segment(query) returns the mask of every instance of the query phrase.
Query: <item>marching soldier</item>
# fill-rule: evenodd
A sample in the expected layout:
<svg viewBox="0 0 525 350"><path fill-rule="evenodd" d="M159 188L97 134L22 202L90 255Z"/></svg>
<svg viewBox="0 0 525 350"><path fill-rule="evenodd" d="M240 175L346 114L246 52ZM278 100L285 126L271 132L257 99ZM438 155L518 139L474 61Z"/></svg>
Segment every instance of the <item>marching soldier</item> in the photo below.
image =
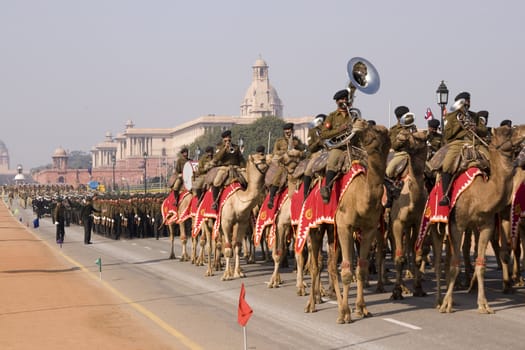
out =
<svg viewBox="0 0 525 350"><path fill-rule="evenodd" d="M231 131L226 129L221 135L222 139L222 143L219 147L213 159L214 162L219 168L212 184L212 188L213 200L212 209L217 211L218 205L219 193L221 188L225 183L228 178L229 173L231 168L234 172L239 167L245 167L246 163L238 145L232 144Z"/></svg>
<svg viewBox="0 0 525 350"><path fill-rule="evenodd" d="M275 196L281 186L282 178L290 169L292 173L304 153L305 148L304 144L298 138L293 135L294 127L294 123L286 123L283 127L283 137L277 139L274 144L272 161L277 163L279 167L272 184L270 187L270 195L268 205L269 210L273 208Z"/></svg>

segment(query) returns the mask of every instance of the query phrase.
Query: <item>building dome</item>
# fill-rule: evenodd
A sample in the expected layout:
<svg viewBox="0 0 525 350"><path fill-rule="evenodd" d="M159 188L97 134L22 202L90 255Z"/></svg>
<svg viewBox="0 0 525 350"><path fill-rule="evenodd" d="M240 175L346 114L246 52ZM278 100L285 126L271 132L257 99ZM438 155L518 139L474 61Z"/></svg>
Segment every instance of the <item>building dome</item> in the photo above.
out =
<svg viewBox="0 0 525 350"><path fill-rule="evenodd" d="M283 106L275 88L269 82L268 67L267 63L261 58L257 59L252 67L253 72L252 77L252 82L248 88L241 104L241 110L240 115L243 116L255 117L272 116L283 117Z"/></svg>
<svg viewBox="0 0 525 350"><path fill-rule="evenodd" d="M67 157L67 153L62 147L58 147L54 152L53 157Z"/></svg>

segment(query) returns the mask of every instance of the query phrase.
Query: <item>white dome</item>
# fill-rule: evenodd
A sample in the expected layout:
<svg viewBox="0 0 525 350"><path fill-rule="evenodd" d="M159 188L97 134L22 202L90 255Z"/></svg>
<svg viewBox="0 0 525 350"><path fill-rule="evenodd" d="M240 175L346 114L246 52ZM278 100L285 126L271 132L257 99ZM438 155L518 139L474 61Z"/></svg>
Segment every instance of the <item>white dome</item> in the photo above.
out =
<svg viewBox="0 0 525 350"><path fill-rule="evenodd" d="M53 155L53 157L65 157L67 156L67 152L61 147L60 147L56 149Z"/></svg>

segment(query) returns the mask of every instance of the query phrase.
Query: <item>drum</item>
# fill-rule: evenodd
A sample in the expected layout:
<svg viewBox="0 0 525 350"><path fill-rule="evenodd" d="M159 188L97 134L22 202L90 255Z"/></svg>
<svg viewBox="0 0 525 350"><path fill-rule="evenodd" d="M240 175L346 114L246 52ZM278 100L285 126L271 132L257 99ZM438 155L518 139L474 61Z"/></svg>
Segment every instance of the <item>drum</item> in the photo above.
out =
<svg viewBox="0 0 525 350"><path fill-rule="evenodd" d="M191 161L191 160L186 162L183 168L183 181L185 188L189 191L191 191L192 187L192 182L194 178L194 174L197 172L198 168L198 162L196 161Z"/></svg>

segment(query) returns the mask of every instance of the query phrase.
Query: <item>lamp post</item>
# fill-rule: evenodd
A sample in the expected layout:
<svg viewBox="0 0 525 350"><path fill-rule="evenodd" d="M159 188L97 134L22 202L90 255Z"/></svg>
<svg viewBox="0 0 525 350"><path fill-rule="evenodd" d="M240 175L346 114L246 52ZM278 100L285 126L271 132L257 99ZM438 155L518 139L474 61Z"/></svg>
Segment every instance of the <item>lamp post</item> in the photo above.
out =
<svg viewBox="0 0 525 350"><path fill-rule="evenodd" d="M444 113L445 108L448 102L448 97L449 91L443 80L442 80L436 92L437 96L437 102L441 109L440 124L442 132L443 134L444 129L444 125L443 121Z"/></svg>
<svg viewBox="0 0 525 350"><path fill-rule="evenodd" d="M147 166L147 159L148 155L147 152L145 152L143 153L144 163L144 194L148 193L147 192L147 170L146 172Z"/></svg>
<svg viewBox="0 0 525 350"><path fill-rule="evenodd" d="M115 172L116 158L114 153L111 157L112 165L112 191L115 192Z"/></svg>

